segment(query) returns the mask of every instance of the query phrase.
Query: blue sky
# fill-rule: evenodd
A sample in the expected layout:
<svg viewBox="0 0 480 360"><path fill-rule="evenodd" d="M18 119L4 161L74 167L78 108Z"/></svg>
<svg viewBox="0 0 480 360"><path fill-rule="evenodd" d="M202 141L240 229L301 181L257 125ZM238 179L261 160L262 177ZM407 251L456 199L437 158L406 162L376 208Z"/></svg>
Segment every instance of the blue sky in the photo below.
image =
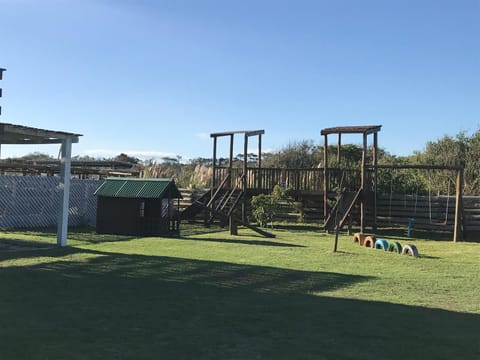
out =
<svg viewBox="0 0 480 360"><path fill-rule="evenodd" d="M208 134L221 131L265 129L262 145L265 150L278 150L292 141L311 140L321 145L320 130L325 127L355 125L383 125L378 144L395 155L407 155L446 134L455 135L460 131L471 133L480 127L480 0L398 0L315 0L168 0L0 0L1 37L0 44L0 67L8 68L0 85L3 89L1 122L84 134L73 149L73 154L109 157L123 152L142 158L179 155L184 159L212 156L212 142ZM50 146L24 147L3 145L1 158L36 151L57 154L59 148ZM228 145L220 142L219 155L228 152ZM350 142L360 143L361 139L353 137ZM236 150L242 152L239 139Z"/></svg>

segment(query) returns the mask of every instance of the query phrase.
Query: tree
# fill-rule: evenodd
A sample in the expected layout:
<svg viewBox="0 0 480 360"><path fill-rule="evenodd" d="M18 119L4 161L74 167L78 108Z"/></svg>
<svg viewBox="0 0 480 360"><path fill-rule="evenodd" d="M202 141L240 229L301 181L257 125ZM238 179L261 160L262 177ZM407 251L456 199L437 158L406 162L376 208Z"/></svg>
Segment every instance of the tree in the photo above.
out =
<svg viewBox="0 0 480 360"><path fill-rule="evenodd" d="M464 174L465 180L465 193L473 195L480 195L480 130L477 130L468 141L468 145L467 150L465 156L465 170Z"/></svg>
<svg viewBox="0 0 480 360"><path fill-rule="evenodd" d="M128 154L121 153L114 158L115 161L124 162L133 164L137 164L141 161L137 158L133 157L126 155Z"/></svg>
<svg viewBox="0 0 480 360"><path fill-rule="evenodd" d="M56 160L50 155L39 152L34 152L23 156L19 159L24 160L37 161L52 160Z"/></svg>
<svg viewBox="0 0 480 360"><path fill-rule="evenodd" d="M314 144L312 140L302 140L304 141L290 143L275 154L264 159L263 163L265 167L294 168L314 168L318 166L321 156L320 148Z"/></svg>

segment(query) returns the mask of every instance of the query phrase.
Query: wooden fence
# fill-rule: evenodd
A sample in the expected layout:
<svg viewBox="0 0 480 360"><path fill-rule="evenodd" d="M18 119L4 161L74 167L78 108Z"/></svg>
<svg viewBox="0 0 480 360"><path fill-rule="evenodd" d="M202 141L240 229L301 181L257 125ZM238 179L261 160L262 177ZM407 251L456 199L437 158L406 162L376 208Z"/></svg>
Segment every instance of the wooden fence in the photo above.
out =
<svg viewBox="0 0 480 360"><path fill-rule="evenodd" d="M58 177L20 176L0 176L0 228L39 227L47 227L56 225L59 194L59 181ZM396 225L405 226L412 218L414 228L446 230L453 231L455 200L455 196L424 196L408 194L377 194L377 224L384 226ZM265 189L284 179L290 188L307 190L296 202L287 201L281 205L280 220L296 221L302 214L305 221L321 224L323 220L323 198L318 190L323 183L323 169L312 169L305 171L294 169L249 169L252 173L251 181L261 181ZM96 205L96 198L93 194L102 181L72 179L71 186L69 217L69 224L73 226L86 225L95 225ZM467 233L480 232L480 196L464 196L464 229ZM203 191L182 189L184 199L180 207L185 207L204 192ZM369 224L373 224L373 213L368 211ZM315 193L307 193L310 188ZM355 177L351 173L352 181Z"/></svg>
<svg viewBox="0 0 480 360"><path fill-rule="evenodd" d="M324 188L324 168L299 169L289 168L248 168L247 171L246 181L247 189L253 192L270 192L276 184L296 192L322 192ZM357 190L360 186L360 170L345 170L337 168L330 168L329 171L328 181L329 189L335 189L338 185L339 179L341 178L340 173L344 172L343 182L342 186L350 189ZM215 167L215 186L218 186L225 178L228 175L229 167ZM231 176L232 185L244 170L240 168L232 168L232 178Z"/></svg>
<svg viewBox="0 0 480 360"><path fill-rule="evenodd" d="M455 196L426 196L407 194L377 194L377 225L382 227L395 226L406 227L411 218L413 228L446 231L453 231L455 211ZM279 206L279 212L277 216L277 221L289 221L294 222L302 219L306 222L321 225L323 221L323 196L319 194L306 194L296 201L290 199L282 202ZM464 196L464 230L467 234L480 231L480 196ZM197 197L192 190L182 189L184 207L188 205L190 199ZM368 226L373 226L373 210L368 206L367 218ZM359 209L354 209L353 218L359 218Z"/></svg>
<svg viewBox="0 0 480 360"><path fill-rule="evenodd" d="M406 225L410 220L415 228L428 229L444 229L449 231L453 231L455 215L455 196L425 196L406 194L378 194L377 199L377 224L385 226L394 225Z"/></svg>

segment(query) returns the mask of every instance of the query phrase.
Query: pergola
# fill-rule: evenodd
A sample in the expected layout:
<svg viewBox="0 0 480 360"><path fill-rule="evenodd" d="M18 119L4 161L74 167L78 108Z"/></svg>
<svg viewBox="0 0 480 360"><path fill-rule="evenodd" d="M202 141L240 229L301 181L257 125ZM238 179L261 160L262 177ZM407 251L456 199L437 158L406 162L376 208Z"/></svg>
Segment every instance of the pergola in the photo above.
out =
<svg viewBox="0 0 480 360"><path fill-rule="evenodd" d="M63 190L60 197L57 227L57 244L60 246L67 246L68 218L71 169L71 151L73 143L78 143L81 134L70 133L66 132L48 130L24 126L5 123L0 123L0 148L2 144L39 144L61 144L60 153L60 188Z"/></svg>

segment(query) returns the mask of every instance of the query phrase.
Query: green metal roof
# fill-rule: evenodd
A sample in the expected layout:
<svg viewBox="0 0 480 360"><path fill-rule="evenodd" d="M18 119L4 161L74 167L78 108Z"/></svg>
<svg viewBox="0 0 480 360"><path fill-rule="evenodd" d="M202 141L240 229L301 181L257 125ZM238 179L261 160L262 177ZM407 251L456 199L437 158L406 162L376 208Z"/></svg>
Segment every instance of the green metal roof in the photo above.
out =
<svg viewBox="0 0 480 360"><path fill-rule="evenodd" d="M137 179L115 178L107 178L103 184L95 191L95 195L99 196L125 198L183 198L175 184L174 180L169 178L155 179Z"/></svg>

